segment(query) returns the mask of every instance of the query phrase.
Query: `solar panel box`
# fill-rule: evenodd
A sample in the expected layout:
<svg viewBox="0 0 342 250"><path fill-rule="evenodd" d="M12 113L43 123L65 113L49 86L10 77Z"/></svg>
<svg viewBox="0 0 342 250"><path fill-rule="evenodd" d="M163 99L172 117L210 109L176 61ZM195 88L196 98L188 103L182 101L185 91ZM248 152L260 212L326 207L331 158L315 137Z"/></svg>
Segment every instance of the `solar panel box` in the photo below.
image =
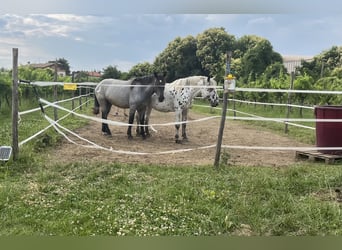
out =
<svg viewBox="0 0 342 250"><path fill-rule="evenodd" d="M10 146L1 146L0 149L0 160L3 161L8 161L10 159L12 151L12 147Z"/></svg>

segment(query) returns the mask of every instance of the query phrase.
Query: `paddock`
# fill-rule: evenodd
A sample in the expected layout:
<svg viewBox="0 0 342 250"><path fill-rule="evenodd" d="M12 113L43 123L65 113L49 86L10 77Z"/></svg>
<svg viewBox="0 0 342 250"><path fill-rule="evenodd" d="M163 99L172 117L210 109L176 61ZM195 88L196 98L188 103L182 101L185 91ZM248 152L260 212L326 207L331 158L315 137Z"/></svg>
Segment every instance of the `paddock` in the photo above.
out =
<svg viewBox="0 0 342 250"><path fill-rule="evenodd" d="M152 137L145 140L138 138L128 142L125 131L128 124L127 117L111 115L107 121L113 132L112 137L104 136L99 132L102 119L93 115L86 115L76 111L84 105L83 109L92 109L92 104L88 104L94 99L88 97L93 94L88 92L86 96L80 96L52 103L41 98L39 102L48 108L61 109L69 114L63 117L64 118L72 114L88 120L89 124L75 131L71 131L61 126L58 121L54 121L45 114L42 115L50 122L50 126L20 142L20 146L42 134L45 130L53 126L55 130L66 138L58 147L49 149L47 156L51 162L61 162L68 163L84 161L126 163L137 163L161 165L167 166L174 165L181 166L212 165L214 159L221 115L211 116L207 105L208 112L203 114L190 110L188 124L190 141L175 145L172 131L175 124L173 120L174 116L170 113L165 113L154 110L151 116L151 125L158 131L152 132ZM258 126L249 125L240 120L254 120L266 122L275 122L282 123L286 126L295 126L305 129L313 130L316 128L294 123L298 121L307 122L340 122L340 119L332 119L278 118L267 118L241 112L235 109L230 109L230 114L226 117L228 121L224 130L221 154L221 161L227 165L254 166L271 166L276 167L293 165L296 161L296 150L320 150L314 145L308 145L289 138L286 134L281 135ZM60 103L74 100L75 98L80 99L86 98L86 102L79 102L80 106L73 111L62 107ZM262 103L250 102L254 105L291 106L290 104ZM40 112L39 108L32 110L19 112L20 117L32 112ZM237 88L238 91L254 91L250 89ZM231 102L248 102L242 100L230 99ZM255 91L271 91L275 90L260 89ZM289 90L276 90L278 91L289 92ZM304 108L313 109L313 107L301 107ZM334 149L341 150L340 146ZM80 87L85 84L81 82ZM299 105L292 105L295 108ZM333 149L328 147L326 149Z"/></svg>
<svg viewBox="0 0 342 250"><path fill-rule="evenodd" d="M164 166L189 166L212 165L214 161L220 119L218 117L201 122L191 122L208 116L190 110L188 127L189 135L189 140L178 145L174 141L173 126L162 126L154 127L158 132L152 132L152 136L144 141L139 138L129 141L126 137L126 127L111 126L112 133L112 137L104 136L99 133L101 124L93 121L88 125L75 131L80 136L95 142L103 147L126 151L127 153L122 154L100 149L88 148L73 145L66 140L56 148L51 149L48 155L52 162L56 161L65 163L80 162L107 162L132 164L139 163ZM258 128L245 124L240 121L229 121L226 125L223 138L223 145L237 146L241 145L262 147L263 146L302 147L313 146L308 144L299 143L285 136L278 135L266 130L262 131ZM267 166L276 167L292 165L297 161L295 157L295 152L286 150L262 150L244 149L224 148L223 146L221 160L224 160L229 156L228 164L246 166ZM174 119L173 114L160 112L153 110L151 116L151 123L172 123ZM127 122L127 118L123 115L119 116L110 115L108 118L114 121L121 122ZM143 152L148 154L140 155L134 155L139 152ZM154 154L157 150L161 154Z"/></svg>
<svg viewBox="0 0 342 250"><path fill-rule="evenodd" d="M164 165L211 165L214 161L221 116L204 115L190 111L188 123L190 141L175 145L172 131L175 124L172 120L174 116L169 113L162 113L154 110L151 115L151 125L155 124L157 131L147 140L136 139L131 141L127 141L125 130L128 125L127 117L114 116L108 121L114 134L110 137L101 135L99 127L103 119L82 114L69 110L63 109L71 114L80 116L89 120L89 125L81 128L74 132L60 126L57 121L49 118L46 114L42 115L50 122L50 126L42 130L18 144L20 146L33 139L50 127L52 127L67 139L56 148L50 149L48 156L52 162L66 162L85 161L129 163L138 163ZM252 114L247 114L247 117L226 117L229 121L224 128L221 155L222 161L232 165L253 166L284 166L291 165L296 161L295 150L317 150L322 149L313 145L308 145L289 139L286 135L282 136L258 127L247 125L239 120L258 120L270 122L280 122L285 124L286 131L288 125L298 126L308 129L316 129L311 127L295 124L290 121L329 122L340 122L340 119L291 119L288 115L284 118L270 118L258 117ZM317 91L274 89L252 89L236 88L236 91L271 92L286 92L290 97L290 93L304 93L341 94L341 91ZM51 103L39 97L39 102L55 108L61 108L57 102ZM40 109L18 112L19 116L39 110ZM325 147L324 149L342 150L342 147ZM79 110L83 106L81 102L82 96L78 96L80 102ZM278 104L290 107L290 101L286 104ZM17 119L13 119L13 124L17 123ZM14 145L18 138L13 138ZM267 105L264 103L254 103L254 105L260 104ZM18 82L15 76L13 82ZM67 135L60 130L67 131ZM64 84L62 83L48 83L52 84ZM79 86L86 85L82 82ZM233 100L234 102L244 100ZM268 105L279 105L274 103ZM87 97L92 93L87 93ZM312 109L314 107L304 107Z"/></svg>

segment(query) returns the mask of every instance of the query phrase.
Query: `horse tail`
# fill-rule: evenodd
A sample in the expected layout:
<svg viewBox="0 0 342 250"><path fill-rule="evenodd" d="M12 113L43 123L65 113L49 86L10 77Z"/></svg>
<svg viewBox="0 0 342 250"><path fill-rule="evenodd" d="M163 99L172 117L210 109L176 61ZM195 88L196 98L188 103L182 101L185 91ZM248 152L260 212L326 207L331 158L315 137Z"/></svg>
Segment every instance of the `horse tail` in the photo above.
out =
<svg viewBox="0 0 342 250"><path fill-rule="evenodd" d="M93 114L97 115L98 113L99 115L99 108L100 106L98 100L96 96L96 93L94 96L94 103Z"/></svg>

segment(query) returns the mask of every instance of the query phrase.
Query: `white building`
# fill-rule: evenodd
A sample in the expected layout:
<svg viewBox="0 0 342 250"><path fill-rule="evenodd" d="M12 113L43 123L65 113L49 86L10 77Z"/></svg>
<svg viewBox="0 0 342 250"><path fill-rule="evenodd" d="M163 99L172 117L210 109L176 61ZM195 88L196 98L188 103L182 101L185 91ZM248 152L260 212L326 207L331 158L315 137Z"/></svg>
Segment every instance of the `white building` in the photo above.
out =
<svg viewBox="0 0 342 250"><path fill-rule="evenodd" d="M308 62L312 60L313 60L313 56L308 56L290 55L284 55L283 58L283 63L288 72L289 73L294 72L296 68L302 65L302 61L306 61Z"/></svg>

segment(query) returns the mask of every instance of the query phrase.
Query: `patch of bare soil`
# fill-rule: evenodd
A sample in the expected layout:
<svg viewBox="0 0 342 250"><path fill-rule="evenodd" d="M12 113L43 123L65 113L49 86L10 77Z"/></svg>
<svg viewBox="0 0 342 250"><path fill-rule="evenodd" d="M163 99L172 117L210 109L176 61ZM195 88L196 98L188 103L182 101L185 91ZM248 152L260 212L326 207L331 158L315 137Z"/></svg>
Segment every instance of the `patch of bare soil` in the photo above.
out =
<svg viewBox="0 0 342 250"><path fill-rule="evenodd" d="M200 165L213 165L216 151L215 147L207 149L197 149L204 146L216 145L219 131L220 119L205 120L207 121L189 123L187 126L188 141L181 144L176 144L174 139L175 129L173 125L169 126L154 126L157 132L151 131L152 136L144 140L135 136L133 140L128 140L126 135L127 127L123 126L119 127L114 126L110 126L112 133L111 137L102 135L100 123L92 122L87 126L75 131L82 137L112 151L84 147L75 145L65 140L49 155L51 161L64 163L75 162L111 162L152 164L161 165L181 165L185 166ZM283 136L247 125L241 122L228 120L225 126L222 145L257 146L279 146L284 147L309 146ZM224 156L228 156L228 164L247 166L285 166L290 165L296 162L295 153L294 151L231 149L222 149L221 152ZM160 124L174 122L174 113L164 113L153 110L150 119L150 124ZM121 114L114 116L114 113L109 115L108 119L116 121L127 122L128 118ZM205 117L201 114L195 113L190 110L188 119L190 121ZM115 152L120 150L138 153L150 153L152 154L139 155L119 153ZM186 150L193 149L188 151L169 153L155 154L153 153L179 150ZM79 143L89 145L72 137L70 137ZM135 133L135 127L131 130Z"/></svg>

